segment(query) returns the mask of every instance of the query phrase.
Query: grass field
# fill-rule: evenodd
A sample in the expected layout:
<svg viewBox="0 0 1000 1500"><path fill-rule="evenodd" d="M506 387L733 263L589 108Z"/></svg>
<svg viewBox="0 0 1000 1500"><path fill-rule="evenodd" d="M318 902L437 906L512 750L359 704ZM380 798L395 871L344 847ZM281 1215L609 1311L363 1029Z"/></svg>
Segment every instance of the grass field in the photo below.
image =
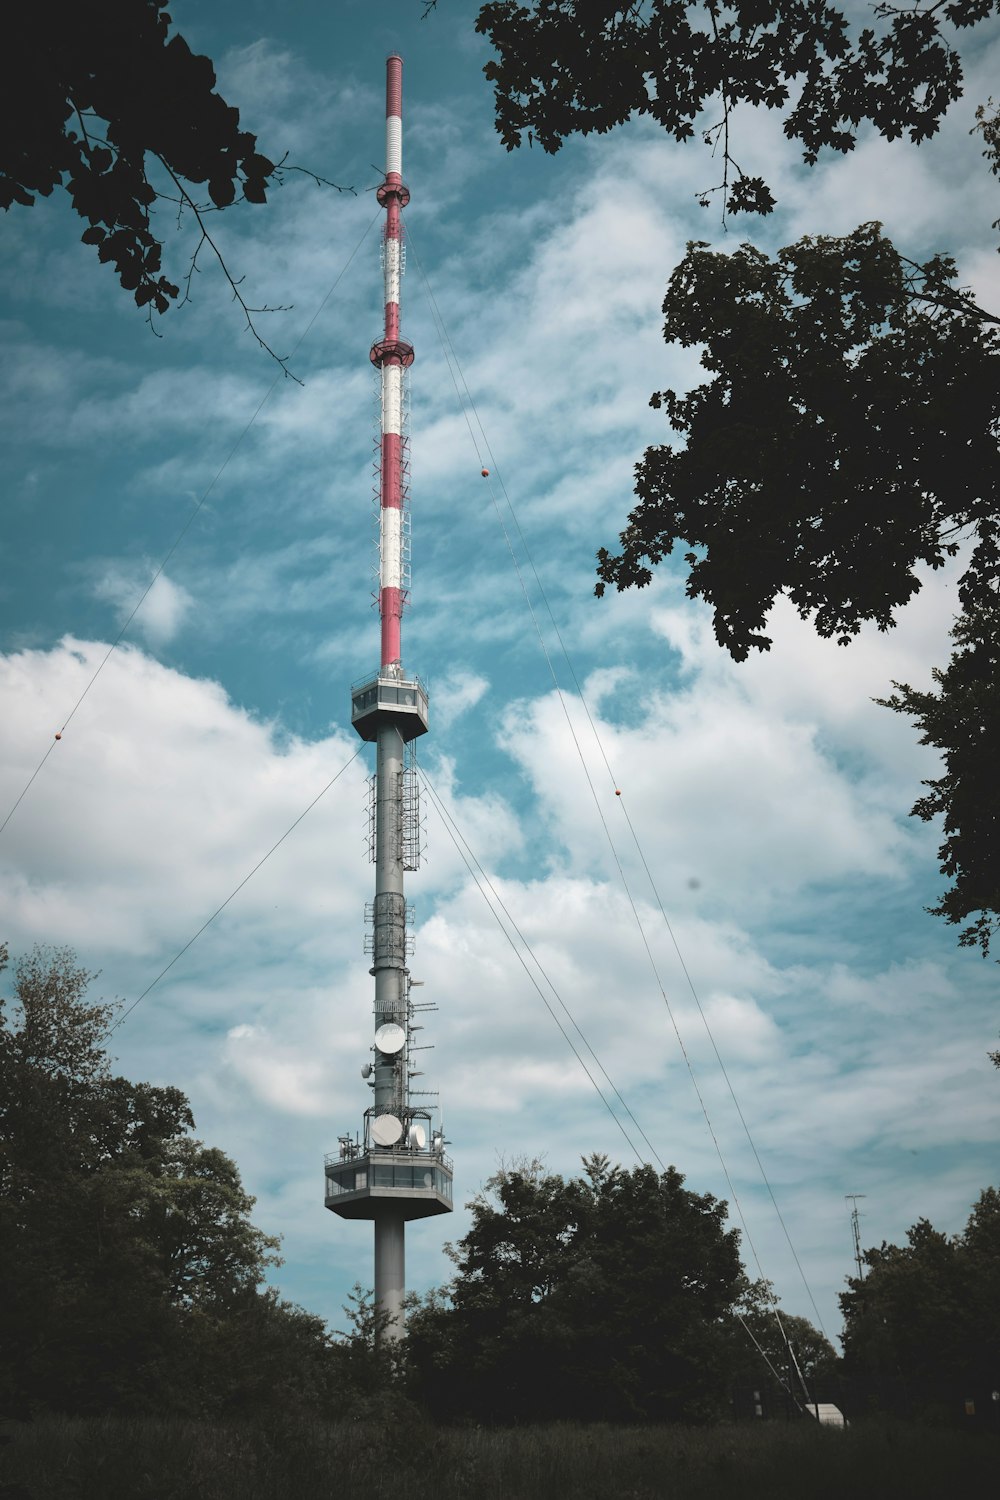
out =
<svg viewBox="0 0 1000 1500"><path fill-rule="evenodd" d="M806 1422L690 1429L556 1426L514 1429L441 1430L407 1418L395 1423L382 1419L352 1423L213 1426L190 1421L139 1419L46 1419L6 1427L0 1461L0 1500L327 1500L551 1500L567 1495L575 1500L766 1500L924 1499L995 1494L1000 1446L995 1437L909 1425L862 1424L847 1431L821 1430Z"/></svg>

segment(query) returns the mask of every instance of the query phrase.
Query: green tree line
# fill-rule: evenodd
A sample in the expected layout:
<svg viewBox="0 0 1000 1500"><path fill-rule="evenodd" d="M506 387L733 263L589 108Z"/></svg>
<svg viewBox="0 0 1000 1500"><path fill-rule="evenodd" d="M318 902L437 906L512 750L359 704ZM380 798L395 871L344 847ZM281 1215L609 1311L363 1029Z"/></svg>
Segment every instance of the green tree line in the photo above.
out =
<svg viewBox="0 0 1000 1500"><path fill-rule="evenodd" d="M689 1190L677 1169L623 1168L596 1154L575 1178L549 1172L537 1160L502 1167L471 1202L471 1227L449 1251L456 1272L447 1286L411 1302L403 1345L378 1341L379 1319L367 1294L356 1288L348 1334L332 1335L320 1318L281 1298L264 1278L279 1263L277 1242L257 1228L235 1162L196 1139L189 1104L178 1089L131 1082L113 1072L104 1046L117 1006L87 996L91 978L68 949L37 949L13 964L9 997L0 993L0 1268L5 1300L0 1355L0 1411L25 1418L51 1410L79 1415L156 1413L220 1420L258 1416L415 1422L531 1423L548 1421L701 1422L729 1417L739 1391L764 1391L768 1410L795 1411L808 1399L840 1401L852 1415L871 1409L956 1411L968 1395L1000 1389L1000 1191L983 1191L962 1234L948 1238L920 1219L902 1247L885 1244L864 1254L865 1275L846 1282L844 1360L807 1320L780 1311L768 1285L748 1279L724 1201Z"/></svg>
<svg viewBox="0 0 1000 1500"><path fill-rule="evenodd" d="M991 1187L980 1193L963 1232L949 1237L922 1217L908 1230L904 1246L884 1243L863 1252L864 1275L849 1279L840 1300L844 1318L844 1377L856 1388L859 1405L888 1407L909 1414L932 1414L954 1408L956 1400L971 1399L982 1415L1000 1426L1000 1399L994 1401L993 1393L1000 1390L1000 1192Z"/></svg>
<svg viewBox="0 0 1000 1500"><path fill-rule="evenodd" d="M0 1338L0 1408L20 1416L47 1409L73 1413L164 1412L209 1416L268 1409L326 1410L344 1385L351 1351L334 1343L320 1319L285 1301L263 1282L267 1268L278 1264L277 1243L250 1222L253 1200L243 1189L237 1167L224 1153L197 1140L189 1104L179 1089L132 1082L113 1073L102 1043L118 1007L87 998L90 976L67 949L38 949L12 966L12 995L0 998L0 1273L4 1290L3 1332ZM7 966L7 948L0 946L0 970Z"/></svg>
<svg viewBox="0 0 1000 1500"><path fill-rule="evenodd" d="M367 1295L356 1290L349 1334L334 1337L319 1318L282 1299L264 1278L279 1263L277 1242L254 1226L237 1167L224 1153L196 1139L189 1103L178 1089L133 1082L115 1074L104 1047L118 1007L88 998L91 979L70 950L38 948L12 965L10 995L0 998L0 1270L7 1298L0 1356L0 1407L21 1416L48 1409L79 1414L165 1412L219 1419L258 1412L332 1416L421 1409L442 1420L528 1421L562 1417L609 1420L698 1419L725 1414L730 1383L771 1360L780 1374L787 1361L768 1319L766 1289L748 1283L724 1202L688 1191L677 1170L625 1169L593 1156L576 1180L547 1173L537 1164L501 1171L472 1202L472 1227L452 1250L456 1273L451 1285L413 1304L402 1350L378 1342L379 1320ZM803 1320L791 1319L808 1369L835 1359L833 1351ZM758 1344L771 1354L760 1364L746 1326L756 1323Z"/></svg>
<svg viewBox="0 0 1000 1500"><path fill-rule="evenodd" d="M734 1385L769 1386L793 1403L805 1396L793 1367L798 1364L808 1382L828 1379L838 1363L833 1347L806 1320L779 1313L767 1285L749 1282L739 1256L739 1232L726 1224L726 1203L685 1188L683 1176L672 1166L660 1173L647 1164L628 1170L594 1154L576 1179L548 1173L538 1160L501 1169L472 1202L472 1227L450 1252L457 1271L452 1283L411 1310L406 1355L410 1386L439 1418L516 1423L559 1420L628 1422L707 1421L730 1416Z"/></svg>

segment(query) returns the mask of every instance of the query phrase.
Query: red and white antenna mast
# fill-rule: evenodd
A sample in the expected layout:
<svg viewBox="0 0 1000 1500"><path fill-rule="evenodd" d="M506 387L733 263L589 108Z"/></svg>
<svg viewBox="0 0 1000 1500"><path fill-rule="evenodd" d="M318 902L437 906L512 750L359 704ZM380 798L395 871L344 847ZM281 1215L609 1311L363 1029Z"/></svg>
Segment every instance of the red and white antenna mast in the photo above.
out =
<svg viewBox="0 0 1000 1500"><path fill-rule="evenodd" d="M403 511L407 499L405 477L407 439L404 432L404 403L406 372L415 359L413 347L401 338L400 294L403 265L403 232L401 211L409 202L410 194L402 180L402 58L393 55L387 60L386 113L386 175L376 194L386 213L383 235L384 323L383 337L372 346L370 358L381 374L380 512L379 540L380 570L381 665L385 668L401 664L401 618L405 600L403 576Z"/></svg>
<svg viewBox="0 0 1000 1500"><path fill-rule="evenodd" d="M370 360L379 372L381 401L379 457L379 607L381 626L380 667L352 687L352 723L363 739L376 745L376 770L370 786L370 851L375 867L375 898L367 914L373 928L366 942L375 984L373 1058L361 1072L374 1096L364 1115L363 1135L341 1135L339 1152L326 1158L326 1206L343 1218L374 1220L375 1247L374 1288L385 1337L400 1337L405 1279L404 1226L410 1220L452 1211L452 1165L445 1155L443 1130L432 1106L414 1102L431 1096L410 1086L415 1011L435 1008L413 1005L407 960L410 946L403 874L419 866L420 824L417 785L409 758L410 743L428 730L428 700L421 680L404 675L401 657L401 618L406 599L404 568L404 516L408 498L405 382L415 351L401 336L400 293L403 268L402 210L411 196L402 179L402 59L394 54L387 59L385 178L377 192L386 214L383 236L384 322L382 337L371 346Z"/></svg>

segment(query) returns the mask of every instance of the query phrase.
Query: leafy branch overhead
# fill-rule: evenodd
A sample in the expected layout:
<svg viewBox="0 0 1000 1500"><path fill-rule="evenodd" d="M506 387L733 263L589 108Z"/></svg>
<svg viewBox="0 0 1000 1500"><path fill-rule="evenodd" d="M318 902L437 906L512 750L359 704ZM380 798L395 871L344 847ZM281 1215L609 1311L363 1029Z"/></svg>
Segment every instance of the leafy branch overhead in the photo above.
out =
<svg viewBox="0 0 1000 1500"><path fill-rule="evenodd" d="M940 0L928 6L876 5L876 25L854 29L845 11L822 0L642 0L624 4L599 0L491 0L482 6L476 24L499 54L484 70L494 85L497 129L508 150L533 141L554 153L571 133L604 133L636 115L648 115L680 143L700 132L707 144L722 151L727 210L769 213L775 202L766 181L743 170L730 153L730 118L737 105L746 104L783 112L785 136L801 145L804 161L814 163L823 147L847 153L857 144L859 126L868 123L889 140L905 136L916 144L934 135L946 110L962 93L963 71L953 34L978 24L999 10L998 0ZM706 110L718 110L718 122L704 126L699 119Z"/></svg>
<svg viewBox="0 0 1000 1500"><path fill-rule="evenodd" d="M868 620L885 630L920 587L918 565L939 568L965 538L973 547L959 590L963 604L989 596L997 581L996 549L1000 512L1000 461L995 436L1000 418L1000 337L995 320L955 285L955 264L939 255L921 266L907 261L873 223L843 238L807 237L771 257L747 244L727 256L694 242L671 277L664 305L664 337L683 346L704 345L701 363L713 378L682 396L670 389L651 397L685 444L650 447L636 469L638 504L629 517L618 556L600 549L597 592L649 583L652 568L684 543L688 594L713 606L715 635L737 660L772 644L764 626L776 598L784 592L820 633L846 644Z"/></svg>
<svg viewBox="0 0 1000 1500"><path fill-rule="evenodd" d="M166 0L103 0L100 5L81 5L78 0L40 0L20 11L17 24L18 46L8 45L0 65L0 207L28 206L62 186L87 227L80 238L95 249L101 262L111 264L139 307L162 314L180 293L180 284L162 270L163 236L153 217L161 204L176 205L176 215L192 212L201 234L191 267L205 244L214 252L257 341L273 355L254 325L251 315L276 309L249 306L207 226L206 215L240 201L263 205L270 185L281 182L284 165L258 152L255 135L240 128L240 113L215 91L216 75L210 59L193 54L182 36L170 34Z"/></svg>
<svg viewBox="0 0 1000 1500"><path fill-rule="evenodd" d="M638 498L615 554L599 549L597 591L648 584L655 566L683 545L688 595L712 606L716 638L738 660L771 646L767 617L781 593L824 635L847 645L867 621L887 630L921 586L919 572L962 554L955 653L946 672L934 671L939 694L900 685L885 705L914 718L923 740L943 752L944 772L912 808L922 820L944 815L941 871L952 883L933 913L966 926L959 940L987 951L1000 914L1000 786L995 771L1000 722L1000 338L997 320L957 286L954 263L940 255L922 265L909 261L870 223L843 238L807 237L771 257L746 244L728 257L693 243L670 279L664 307L666 340L704 347L701 363L713 378L682 396L669 389L652 397L684 444L650 447L636 469Z"/></svg>
<svg viewBox="0 0 1000 1500"><path fill-rule="evenodd" d="M916 817L945 819L940 868L953 884L933 911L965 926L959 941L987 950L1000 921L1000 843L996 778L981 771L1000 757L996 644L1000 641L1000 493L997 319L957 286L955 262L943 254L921 264L905 256L870 223L843 238L808 237L770 257L748 245L725 257L695 243L671 276L664 309L666 342L705 347L701 362L713 378L683 396L669 389L652 397L680 439L648 449L636 472L637 500L616 552L599 549L597 593L650 583L653 568L683 545L688 595L711 604L717 640L738 660L770 647L767 616L781 593L824 635L846 644L870 621L887 630L920 587L919 570L962 555L955 654L947 670L933 674L939 693L899 686L886 706L913 717L925 743L942 751L946 772L912 808ZM861 28L827 0L486 0L476 23L497 51L484 70L494 86L497 129L509 151L526 141L554 153L571 133L607 132L635 116L648 116L679 143L700 136L722 159L722 182L698 195L703 206L720 190L725 212L770 212L775 198L733 155L733 113L740 105L780 112L785 135L813 165L823 149L849 154L863 129L918 144L932 137L965 85L958 42L1000 10L1000 0L940 0L903 7L881 0ZM1000 112L992 99L977 107L973 129L994 177L1000 174Z"/></svg>

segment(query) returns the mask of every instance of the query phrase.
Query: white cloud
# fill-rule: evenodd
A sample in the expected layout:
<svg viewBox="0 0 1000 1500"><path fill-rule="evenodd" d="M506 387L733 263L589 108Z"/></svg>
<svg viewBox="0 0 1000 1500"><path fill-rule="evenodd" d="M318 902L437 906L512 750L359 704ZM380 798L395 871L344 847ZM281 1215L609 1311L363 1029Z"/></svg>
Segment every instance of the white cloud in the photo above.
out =
<svg viewBox="0 0 1000 1500"><path fill-rule="evenodd" d="M435 687L435 719L442 730L446 729L459 717L478 704L490 687L488 679L479 673L471 670L456 670Z"/></svg>
<svg viewBox="0 0 1000 1500"><path fill-rule="evenodd" d="M890 696L895 680L929 688L931 666L945 664L950 654L949 633L957 603L955 584L959 569L954 565L935 574L925 572L919 594L899 615L898 627L883 634L869 625L847 648L817 636L810 621L803 621L785 598L778 599L767 625L774 644L767 653L752 653L746 662L736 664L714 639L709 609L679 600L679 588L662 594L649 611L650 626L679 654L681 671L698 684L699 696L708 691L749 703L756 714L785 723L790 718L813 723L828 745L849 744L871 758L871 767L893 772L901 782L934 773L935 753L918 746L909 722L879 706L874 700Z"/></svg>
<svg viewBox="0 0 1000 1500"><path fill-rule="evenodd" d="M154 648L161 648L173 640L183 626L194 602L188 590L167 576L166 572L158 572L150 585L148 578L154 571L154 564L148 564L145 578L133 569L126 570L117 565L109 567L96 581L93 587L94 597L114 605L120 623L124 625L134 615L134 627Z"/></svg>
<svg viewBox="0 0 1000 1500"><path fill-rule="evenodd" d="M8 920L23 941L56 939L108 954L153 955L191 935L354 752L357 746L340 733L312 745L288 737L231 704L219 684L193 679L159 664L132 646L117 649L69 724L27 799L9 825L2 848ZM304 927L330 917L360 878L353 862L361 831L357 802L363 770L356 762L332 797L245 890L230 915L253 947L255 924L263 914L304 938ZM103 644L68 640L51 652L26 651L2 659L5 700L13 707L4 735L4 798L12 803L53 733L83 692L108 649Z"/></svg>
<svg viewBox="0 0 1000 1500"><path fill-rule="evenodd" d="M98 395L88 394L76 403L64 434L65 440L78 443L101 443L113 436L116 441L147 441L152 429L161 435L178 429L196 431L217 441L220 433L246 424L263 393L259 383L215 370L193 379L190 371L182 369L156 371L142 378L138 384Z"/></svg>
<svg viewBox="0 0 1000 1500"><path fill-rule="evenodd" d="M644 829L652 824L670 830L668 844L652 851L663 898L675 902L685 887L696 890L699 901L772 905L803 885L860 874L898 876L903 842L891 808L861 781L845 778L822 746L818 725L792 715L770 721L750 704L736 683L719 689L700 679L681 690L643 690L643 715L638 727L597 720L603 746L616 778L612 785L595 749L577 701L552 695L523 707L503 736L503 743L532 782L549 836L586 868L609 869L608 852L588 782L576 754L576 744L584 745L599 806L626 863L636 860L621 810L635 808ZM563 710L577 723L575 743Z"/></svg>
<svg viewBox="0 0 1000 1500"><path fill-rule="evenodd" d="M222 1062L262 1105L283 1113L297 1114L315 1118L325 1117L328 1105L328 1060L312 1046L294 1047L264 1027L242 1023L229 1030Z"/></svg>
<svg viewBox="0 0 1000 1500"><path fill-rule="evenodd" d="M454 760L449 757L427 753L420 761L422 813L431 831L433 850L428 860L424 878L435 894L454 889L455 883L463 881L466 867L463 853L470 851L483 866L491 868L506 855L519 851L524 843L521 822L515 809L498 793L490 789L477 793L463 790L457 775Z"/></svg>

